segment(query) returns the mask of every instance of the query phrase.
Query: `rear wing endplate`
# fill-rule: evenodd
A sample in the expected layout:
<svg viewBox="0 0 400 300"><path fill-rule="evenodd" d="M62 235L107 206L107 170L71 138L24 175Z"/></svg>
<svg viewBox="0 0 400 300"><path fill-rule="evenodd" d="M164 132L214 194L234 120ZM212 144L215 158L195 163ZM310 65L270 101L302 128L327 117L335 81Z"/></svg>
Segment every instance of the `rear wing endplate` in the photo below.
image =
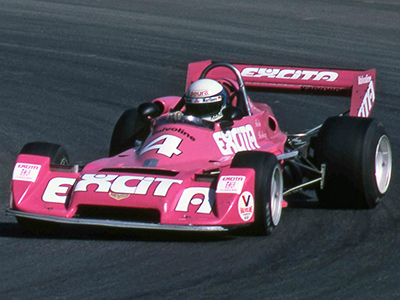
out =
<svg viewBox="0 0 400 300"><path fill-rule="evenodd" d="M296 92L338 95L351 95L350 116L363 117L368 117L370 114L375 101L376 69L362 70L326 69L301 67L281 66L257 65L234 63L232 65L237 68L241 75L244 83L247 89L268 90L291 92ZM189 63L186 84L186 90L192 82L197 80L204 69L214 62L210 60ZM236 80L234 73L230 69L219 67L212 70L207 74L207 78L218 79L226 78Z"/></svg>

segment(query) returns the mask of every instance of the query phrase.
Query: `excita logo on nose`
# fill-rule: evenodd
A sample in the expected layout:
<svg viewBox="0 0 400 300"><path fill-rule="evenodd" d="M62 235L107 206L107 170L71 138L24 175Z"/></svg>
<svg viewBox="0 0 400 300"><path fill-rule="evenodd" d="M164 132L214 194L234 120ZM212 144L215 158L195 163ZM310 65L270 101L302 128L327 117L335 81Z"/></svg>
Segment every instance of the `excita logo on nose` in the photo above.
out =
<svg viewBox="0 0 400 300"><path fill-rule="evenodd" d="M147 195L151 186L154 186L153 196L165 197L173 184L181 184L182 180L166 178L159 178L139 176L123 175L125 176L98 174L84 174L81 179L76 185L73 192L87 192L89 186L94 185L95 187L94 192L99 193L107 193L111 192L115 193L126 194ZM69 186L71 186L75 183L76 179L72 178L66 178L58 177L50 180L42 197L43 201L57 203L65 203Z"/></svg>

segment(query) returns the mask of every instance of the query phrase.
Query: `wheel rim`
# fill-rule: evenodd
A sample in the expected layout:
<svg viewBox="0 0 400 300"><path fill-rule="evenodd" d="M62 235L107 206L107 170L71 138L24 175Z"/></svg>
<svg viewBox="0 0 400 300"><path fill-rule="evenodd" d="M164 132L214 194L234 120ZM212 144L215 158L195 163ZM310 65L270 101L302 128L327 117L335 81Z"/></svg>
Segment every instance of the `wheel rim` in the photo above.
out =
<svg viewBox="0 0 400 300"><path fill-rule="evenodd" d="M384 134L380 139L377 145L375 155L375 178L378 190L382 195L387 191L390 182L392 169L392 153L389 138Z"/></svg>
<svg viewBox="0 0 400 300"><path fill-rule="evenodd" d="M283 182L281 170L280 170L279 166L276 166L273 172L271 183L270 203L271 215L272 222L274 226L277 226L281 218L282 206L283 183Z"/></svg>

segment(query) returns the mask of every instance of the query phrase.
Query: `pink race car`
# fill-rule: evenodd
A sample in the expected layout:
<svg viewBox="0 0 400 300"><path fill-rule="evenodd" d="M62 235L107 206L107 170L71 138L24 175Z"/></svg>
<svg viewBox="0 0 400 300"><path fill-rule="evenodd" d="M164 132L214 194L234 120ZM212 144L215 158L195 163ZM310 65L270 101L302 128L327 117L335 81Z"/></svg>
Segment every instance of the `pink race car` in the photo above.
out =
<svg viewBox="0 0 400 300"><path fill-rule="evenodd" d="M316 69L312 68L202 62L189 63L187 78L187 90L183 97L172 96L159 98L124 112L116 124L110 144L110 156L81 166L69 164L65 149L55 144L36 142L25 145L19 155L13 171L9 214L15 216L20 224L31 229L44 228L61 223L147 229L190 231L224 231L246 225L250 233L270 234L279 223L287 194L314 188L321 206L328 207L374 208L388 190L392 171L392 153L389 139L382 125L368 117L375 101L375 71ZM287 134L281 131L271 109L267 104L252 102L246 93L246 89L351 95L351 104L349 112L328 119L320 126L295 134Z"/></svg>

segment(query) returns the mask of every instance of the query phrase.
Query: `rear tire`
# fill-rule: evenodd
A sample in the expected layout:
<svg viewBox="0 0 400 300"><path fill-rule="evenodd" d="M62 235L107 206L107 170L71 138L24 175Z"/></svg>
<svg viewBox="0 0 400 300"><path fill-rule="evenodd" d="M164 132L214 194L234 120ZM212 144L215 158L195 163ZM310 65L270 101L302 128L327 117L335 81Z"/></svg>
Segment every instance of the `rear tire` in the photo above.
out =
<svg viewBox="0 0 400 300"><path fill-rule="evenodd" d="M269 235L278 225L281 217L282 207L283 179L281 167L276 157L271 153L251 151L252 152L240 152L235 155L231 165L232 168L251 168L255 170L255 193L254 197L255 207L255 219L250 228L250 232L259 235Z"/></svg>
<svg viewBox="0 0 400 300"><path fill-rule="evenodd" d="M326 163L326 175L323 189L316 190L321 206L339 208L371 208L375 207L388 190L390 182L392 169L392 153L389 139L384 129L383 125L372 119L348 117L333 117L326 120L319 133L315 145L315 157L318 167Z"/></svg>

